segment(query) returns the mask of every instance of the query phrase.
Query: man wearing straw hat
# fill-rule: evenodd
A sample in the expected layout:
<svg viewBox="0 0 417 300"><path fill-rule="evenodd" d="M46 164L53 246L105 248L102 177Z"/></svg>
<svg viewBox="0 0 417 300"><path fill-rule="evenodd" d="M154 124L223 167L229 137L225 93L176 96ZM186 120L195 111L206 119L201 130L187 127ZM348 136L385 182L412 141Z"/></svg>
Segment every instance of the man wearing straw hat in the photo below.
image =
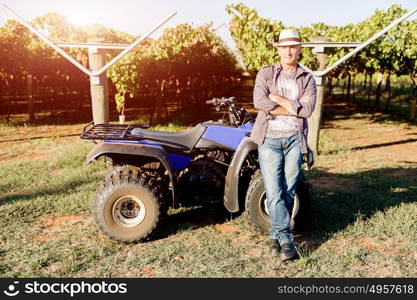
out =
<svg viewBox="0 0 417 300"><path fill-rule="evenodd" d="M286 29L281 31L278 42L274 44L277 48L280 58L280 64L263 67L257 74L254 91L254 106L258 111L256 121L252 130L251 137L258 145L260 169L264 179L268 210L271 223L270 236L270 252L272 256L279 257L282 261L295 258L297 254L290 225L294 197L297 186L299 174L304 154L308 153L307 140L308 129L307 120L314 110L316 99L316 85L312 75L303 69L298 63L301 47L301 41L298 31Z"/></svg>

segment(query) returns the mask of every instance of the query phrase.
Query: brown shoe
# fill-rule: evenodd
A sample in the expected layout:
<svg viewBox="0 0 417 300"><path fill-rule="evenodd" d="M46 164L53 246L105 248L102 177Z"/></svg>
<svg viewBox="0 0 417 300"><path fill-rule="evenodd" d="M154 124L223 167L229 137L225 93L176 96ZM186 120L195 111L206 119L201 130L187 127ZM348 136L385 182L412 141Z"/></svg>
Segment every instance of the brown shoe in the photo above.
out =
<svg viewBox="0 0 417 300"><path fill-rule="evenodd" d="M280 253L280 247L277 240L275 239L270 239L270 255L274 257L279 257Z"/></svg>
<svg viewBox="0 0 417 300"><path fill-rule="evenodd" d="M288 259L296 258L297 254L294 243L286 243L282 245L281 246L281 250L279 254L281 261L290 260Z"/></svg>

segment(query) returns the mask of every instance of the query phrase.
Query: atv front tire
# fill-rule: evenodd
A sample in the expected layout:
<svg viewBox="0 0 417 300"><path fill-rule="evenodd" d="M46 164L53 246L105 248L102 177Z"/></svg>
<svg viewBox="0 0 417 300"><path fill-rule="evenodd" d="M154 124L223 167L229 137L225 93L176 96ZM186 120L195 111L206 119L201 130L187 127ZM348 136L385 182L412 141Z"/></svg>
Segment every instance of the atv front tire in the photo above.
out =
<svg viewBox="0 0 417 300"><path fill-rule="evenodd" d="M247 191L245 203L245 214L249 224L253 227L263 232L269 232L271 225L267 208L263 177L259 169L257 170L252 177ZM309 229L311 221L311 212L312 204L311 189L309 185L301 173L294 200L294 205L291 220L292 232L302 232Z"/></svg>
<svg viewBox="0 0 417 300"><path fill-rule="evenodd" d="M105 180L98 189L96 194L91 203L91 210L94 221L102 232L107 236L115 241L129 243L137 242L145 239L154 233L160 220L161 210L163 206L161 202L162 188L153 177L140 172L137 168L126 166L115 168L111 173L107 175Z"/></svg>

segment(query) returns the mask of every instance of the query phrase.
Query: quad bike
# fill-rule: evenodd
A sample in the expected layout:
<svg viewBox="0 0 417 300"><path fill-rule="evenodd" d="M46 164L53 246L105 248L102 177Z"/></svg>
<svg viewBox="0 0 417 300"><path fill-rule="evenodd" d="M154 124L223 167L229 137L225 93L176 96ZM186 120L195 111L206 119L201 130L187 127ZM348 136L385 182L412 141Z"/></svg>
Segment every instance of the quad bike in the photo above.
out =
<svg viewBox="0 0 417 300"><path fill-rule="evenodd" d="M130 243L143 240L157 232L158 226L170 207L193 206L222 201L226 209L231 213L244 212L250 224L263 231L269 231L270 225L262 176L259 169L257 146L249 137L254 120L245 108L239 108L233 98L215 98L206 102L213 105L217 111L224 111L223 118L217 122L213 121L204 122L183 133L173 133L147 130L148 125L88 124L80 138L94 140L97 144L87 156L86 164L102 156L110 166L103 182L98 188L91 204L91 210L94 221L103 233L110 238L121 242ZM296 193L292 215L293 229L299 232L307 228L310 220L311 201L310 188L302 174ZM314 161L314 156L310 151L304 158L306 165L310 168Z"/></svg>

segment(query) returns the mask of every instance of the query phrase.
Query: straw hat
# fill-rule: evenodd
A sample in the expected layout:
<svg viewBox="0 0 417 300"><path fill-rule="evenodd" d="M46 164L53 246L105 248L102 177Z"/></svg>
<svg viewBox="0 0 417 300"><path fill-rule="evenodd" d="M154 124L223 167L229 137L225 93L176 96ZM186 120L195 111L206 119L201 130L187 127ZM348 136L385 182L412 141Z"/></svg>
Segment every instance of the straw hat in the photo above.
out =
<svg viewBox="0 0 417 300"><path fill-rule="evenodd" d="M282 30L279 36L279 41L272 44L277 47L283 46L286 46L301 45L301 42L299 34L297 30L287 29L283 30Z"/></svg>

